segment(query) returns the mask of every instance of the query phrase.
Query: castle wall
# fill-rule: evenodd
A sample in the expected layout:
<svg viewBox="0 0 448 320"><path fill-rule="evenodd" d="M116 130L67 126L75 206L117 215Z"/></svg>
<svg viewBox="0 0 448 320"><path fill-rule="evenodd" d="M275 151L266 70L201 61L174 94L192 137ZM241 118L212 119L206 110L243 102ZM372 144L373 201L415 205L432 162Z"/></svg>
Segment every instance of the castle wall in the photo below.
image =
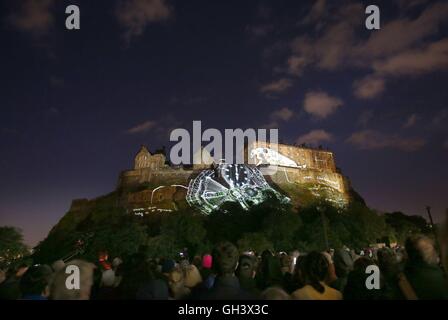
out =
<svg viewBox="0 0 448 320"><path fill-rule="evenodd" d="M256 142L246 148L246 163L256 163L256 159L247 159L252 150L256 151L264 148L263 152L267 150L278 156L270 157L268 161L276 161L281 158L281 165L276 164L277 172L268 178L280 187L290 184L309 186L310 190L325 189L337 198L349 201L349 187L347 179L337 171L332 151L319 150L281 144L274 144L263 142ZM159 154L151 155L143 146L135 160L135 169L121 172L117 188L126 188L148 184L149 189L128 194L123 200L129 204L147 203L150 196L156 197L162 201L167 201L173 197L175 189L169 189L171 185L177 185L188 186L190 180L193 175L209 167L209 165L197 165L190 168L178 167L172 167L165 164L165 157ZM152 190L161 186L166 186L156 192L152 195Z"/></svg>
<svg viewBox="0 0 448 320"><path fill-rule="evenodd" d="M277 172L271 176L272 181L279 184L290 183L307 184L311 184L315 183L325 185L333 188L342 193L346 193L346 185L345 178L341 174L333 172L325 171L321 171L309 169L303 169L291 168L279 167Z"/></svg>
<svg viewBox="0 0 448 320"><path fill-rule="evenodd" d="M149 189L143 190L139 192L131 193L127 195L127 203L131 205L159 205L164 203L168 204L176 200L181 194L184 199L187 190L181 187L167 186L156 189Z"/></svg>
<svg viewBox="0 0 448 320"><path fill-rule="evenodd" d="M252 151L261 148L266 148L274 151L292 161L294 162L285 161L283 165L278 165L276 173L269 177L275 183L281 186L283 184L296 184L319 185L329 187L339 192L342 197L345 201L349 201L349 184L347 180L336 168L334 157L332 152L325 150L315 149L311 149L300 147L281 144L276 144L257 141L247 147L247 163L253 163L258 160L249 158Z"/></svg>
<svg viewBox="0 0 448 320"><path fill-rule="evenodd" d="M137 186L141 184L148 183L156 185L162 185L179 184L187 186L188 184L189 178L193 172L192 170L185 170L181 168L175 169L167 166L158 170L154 170L150 168L145 168L141 169L124 171L120 174L119 183L118 182L119 187L128 187Z"/></svg>
<svg viewBox="0 0 448 320"><path fill-rule="evenodd" d="M250 163L254 161L247 156L251 154L251 151L257 148L266 148L274 150L284 156L294 161L298 166L314 170L336 172L336 168L333 153L329 151L325 150L311 149L289 145L269 143L271 142L256 141L245 149L247 150L246 157L246 162Z"/></svg>

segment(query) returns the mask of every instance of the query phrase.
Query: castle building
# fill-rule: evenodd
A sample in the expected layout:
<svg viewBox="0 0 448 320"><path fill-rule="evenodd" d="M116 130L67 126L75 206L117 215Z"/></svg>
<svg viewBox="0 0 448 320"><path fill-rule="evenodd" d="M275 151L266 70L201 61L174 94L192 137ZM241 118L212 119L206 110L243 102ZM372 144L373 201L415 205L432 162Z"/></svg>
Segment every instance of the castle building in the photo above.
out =
<svg viewBox="0 0 448 320"><path fill-rule="evenodd" d="M257 166L261 169L268 168L275 168L275 170L262 170L265 180L279 191L289 195L295 205L301 205L304 201L304 193L314 198L322 198L339 206L346 205L350 200L350 187L348 179L337 169L333 153L327 150L307 148L283 144L275 144L256 141L245 148L245 163ZM187 205L186 196L190 181L204 170L210 168L211 156L202 148L199 154L192 155L195 159L200 156L204 163L187 166L176 166L170 165L163 152L156 152L152 153L143 145L135 156L133 169L122 171L119 176L117 187L120 197L117 205L124 206L128 211L143 215L152 212L159 212L172 211ZM71 211L78 211L89 207L93 200L79 199L73 201Z"/></svg>
<svg viewBox="0 0 448 320"><path fill-rule="evenodd" d="M295 188L307 190L312 195L316 197L322 197L339 205L346 204L349 200L349 186L348 181L338 170L336 166L333 153L326 150L307 148L282 144L275 144L256 141L245 149L245 163L264 166L274 166L277 170L265 177L269 182L275 184L279 189L291 190ZM134 169L124 171L119 175L118 189L123 190L126 197L124 202L130 205L140 206L144 204L153 205L157 203L172 202L175 197L178 201L186 194L186 190L192 177L196 176L201 171L210 167L210 155L206 154L206 163L189 166L171 166L163 153L152 153L143 145L134 158ZM204 150L200 149L201 155L196 154L192 157L204 156Z"/></svg>
<svg viewBox="0 0 448 320"><path fill-rule="evenodd" d="M188 185L189 176L192 174L192 170L181 167L176 167L168 165L164 154L160 153L151 154L145 146L142 146L141 148L134 158L134 168L130 170L126 170L120 173L118 184L119 189L139 186L142 185L146 185L152 187L157 187L161 185L177 184Z"/></svg>

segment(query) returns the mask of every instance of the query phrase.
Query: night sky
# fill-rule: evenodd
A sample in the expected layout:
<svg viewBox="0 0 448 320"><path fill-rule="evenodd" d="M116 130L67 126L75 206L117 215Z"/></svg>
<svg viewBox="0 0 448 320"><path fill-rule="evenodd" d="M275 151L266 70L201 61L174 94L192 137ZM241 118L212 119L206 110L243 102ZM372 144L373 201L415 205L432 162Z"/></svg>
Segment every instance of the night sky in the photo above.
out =
<svg viewBox="0 0 448 320"><path fill-rule="evenodd" d="M133 167L133 157L143 143L153 150L169 144L168 135L171 129L180 127L190 129L194 120L201 120L204 128L247 128L278 127L282 142L322 145L334 151L337 164L370 206L381 211L402 211L408 214L426 215L425 206L431 205L436 222L443 218L448 196L448 1L427 1L423 0L362 2L356 1L175 1L171 0L89 1L42 0L28 1L11 0L0 3L0 89L0 225L13 225L22 229L27 243L33 245L42 240L68 209L73 198L93 198L115 189L119 171ZM364 26L365 6L376 3L381 9L381 30L369 31ZM81 12L81 29L69 31L65 27L65 6L78 4Z"/></svg>

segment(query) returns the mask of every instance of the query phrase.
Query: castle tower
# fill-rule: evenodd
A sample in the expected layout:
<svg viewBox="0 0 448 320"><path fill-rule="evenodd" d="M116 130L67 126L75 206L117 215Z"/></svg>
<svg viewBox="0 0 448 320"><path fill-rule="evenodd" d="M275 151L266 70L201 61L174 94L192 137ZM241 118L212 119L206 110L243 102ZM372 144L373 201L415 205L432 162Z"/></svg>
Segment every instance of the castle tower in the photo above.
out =
<svg viewBox="0 0 448 320"><path fill-rule="evenodd" d="M135 162L134 167L135 170L140 169L151 167L150 166L151 155L147 148L143 145L142 145L140 150L137 154L135 158Z"/></svg>

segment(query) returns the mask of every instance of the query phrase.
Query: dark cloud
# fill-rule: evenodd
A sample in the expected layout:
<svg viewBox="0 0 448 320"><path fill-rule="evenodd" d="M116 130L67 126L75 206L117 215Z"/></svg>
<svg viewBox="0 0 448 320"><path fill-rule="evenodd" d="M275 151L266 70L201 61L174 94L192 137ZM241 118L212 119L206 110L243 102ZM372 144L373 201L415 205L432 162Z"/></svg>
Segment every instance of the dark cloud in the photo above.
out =
<svg viewBox="0 0 448 320"><path fill-rule="evenodd" d="M316 146L323 142L329 142L333 140L333 135L326 131L322 129L317 129L309 132L305 134L300 136L296 139L296 143L299 144L304 144L302 143L314 145Z"/></svg>
<svg viewBox="0 0 448 320"><path fill-rule="evenodd" d="M145 29L149 24L163 21L173 17L173 10L165 0L129 0L125 1L121 0L117 2L116 10L116 14L118 21L125 30L124 38L129 42L133 36L134 37L142 35Z"/></svg>
<svg viewBox="0 0 448 320"><path fill-rule="evenodd" d="M414 126L417 122L419 118L419 116L417 114L413 113L408 117L403 125L403 128L409 128Z"/></svg>
<svg viewBox="0 0 448 320"><path fill-rule="evenodd" d="M281 93L292 87L293 82L290 79L286 78L283 78L276 80L261 86L260 88L260 92L264 94L276 94Z"/></svg>
<svg viewBox="0 0 448 320"><path fill-rule="evenodd" d="M346 141L349 143L362 150L369 150L389 148L410 152L416 151L422 148L426 143L425 139L419 138L409 138L403 137L396 135L390 135L382 133L378 131L372 130L364 130L353 133Z"/></svg>
<svg viewBox="0 0 448 320"><path fill-rule="evenodd" d="M36 36L42 36L48 33L54 23L54 18L51 11L55 1L53 0L25 0L20 2L20 5L7 17L7 21L18 30Z"/></svg>
<svg viewBox="0 0 448 320"><path fill-rule="evenodd" d="M304 110L308 113L318 118L325 118L329 116L335 112L339 107L343 105L343 101L336 97L331 96L327 93L322 91L313 91L307 93L304 100Z"/></svg>
<svg viewBox="0 0 448 320"><path fill-rule="evenodd" d="M155 128L157 124L155 121L148 120L143 122L142 122L126 130L126 133L131 134L136 134L145 133Z"/></svg>
<svg viewBox="0 0 448 320"><path fill-rule="evenodd" d="M310 34L301 32L290 42L291 51L286 59L285 67L274 66L274 70L284 72L294 76L302 76L305 70L313 68L330 71L335 71L347 68L356 68L372 73L363 78L355 80L353 85L354 95L362 99L369 99L379 96L385 89L387 78L410 75L421 75L442 69L448 68L448 39L444 38L435 41L434 37L440 32L440 27L448 18L448 3L440 2L431 3L425 7L417 17L411 18L404 16L391 20L383 24L380 31L370 33L369 37L365 40L356 35L359 28L363 28L364 6L359 2L353 2L339 8L333 8L334 14L325 16L326 8L325 1L316 1L304 20L308 23L324 23L324 27Z"/></svg>
<svg viewBox="0 0 448 320"><path fill-rule="evenodd" d="M269 123L262 126L264 128L279 128L280 124L283 122L287 122L293 119L296 115L293 110L287 107L284 107L274 111L269 115L269 119L270 121Z"/></svg>

